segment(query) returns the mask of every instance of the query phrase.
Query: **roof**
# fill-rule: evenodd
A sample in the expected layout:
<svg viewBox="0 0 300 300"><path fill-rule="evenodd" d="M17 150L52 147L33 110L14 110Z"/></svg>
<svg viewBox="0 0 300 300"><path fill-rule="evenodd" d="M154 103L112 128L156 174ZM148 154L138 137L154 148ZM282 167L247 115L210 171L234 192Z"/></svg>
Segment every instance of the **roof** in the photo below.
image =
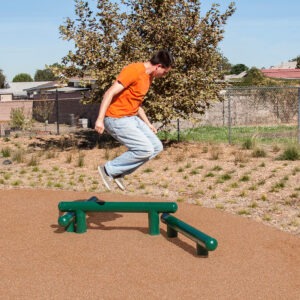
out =
<svg viewBox="0 0 300 300"><path fill-rule="evenodd" d="M6 94L4 95L11 94L15 96L22 96L26 97L27 95L27 91L25 90L38 86L36 85L47 84L50 82L48 81L44 81L42 82L9 82L8 85L9 86L8 88L0 89L0 94Z"/></svg>
<svg viewBox="0 0 300 300"><path fill-rule="evenodd" d="M261 72L267 77L275 78L288 79L300 79L300 69L262 69Z"/></svg>
<svg viewBox="0 0 300 300"><path fill-rule="evenodd" d="M66 86L66 84L62 84L56 81L52 81L48 82L43 82L45 83L39 82L42 84L35 84L35 85L31 87L26 89L27 92L31 92L43 90L48 90L54 88L60 88L64 86Z"/></svg>
<svg viewBox="0 0 300 300"><path fill-rule="evenodd" d="M57 91L60 92L67 93L79 91L86 91L91 89L87 88L83 88L85 87L80 88L72 87L60 87L62 88L57 88L49 89L46 91L52 93Z"/></svg>
<svg viewBox="0 0 300 300"><path fill-rule="evenodd" d="M244 71L239 74L235 74L225 75L224 77L225 81L229 81L234 80L241 79L247 75L247 71Z"/></svg>
<svg viewBox="0 0 300 300"><path fill-rule="evenodd" d="M295 61L289 61L287 62L283 62L279 65L277 66L273 66L269 68L271 69L295 69L297 64L297 62Z"/></svg>

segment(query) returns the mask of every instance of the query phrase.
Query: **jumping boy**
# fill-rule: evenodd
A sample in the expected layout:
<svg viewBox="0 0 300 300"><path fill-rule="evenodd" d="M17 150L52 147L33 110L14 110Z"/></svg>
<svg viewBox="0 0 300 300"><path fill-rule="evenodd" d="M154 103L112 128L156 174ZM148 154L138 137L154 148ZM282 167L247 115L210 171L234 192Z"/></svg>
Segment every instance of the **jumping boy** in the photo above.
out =
<svg viewBox="0 0 300 300"><path fill-rule="evenodd" d="M98 133L102 134L105 130L118 141L127 147L127 151L114 159L97 168L106 188L111 191L111 182L114 181L121 190L125 190L122 178L126 175L130 174L143 164L157 155L163 150L162 144L156 135L157 130L150 122L141 106L145 96L154 78L162 77L168 73L173 65L174 61L170 53L166 50L160 50L149 61L130 64L124 67L114 83L105 93L100 108L98 117L95 125L95 129Z"/></svg>

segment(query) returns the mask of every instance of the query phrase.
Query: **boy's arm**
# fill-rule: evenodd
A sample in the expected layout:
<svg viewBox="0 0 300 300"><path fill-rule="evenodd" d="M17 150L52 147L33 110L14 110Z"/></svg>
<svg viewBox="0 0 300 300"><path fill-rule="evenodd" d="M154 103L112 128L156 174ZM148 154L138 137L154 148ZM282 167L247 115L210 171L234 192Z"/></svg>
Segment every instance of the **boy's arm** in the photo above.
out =
<svg viewBox="0 0 300 300"><path fill-rule="evenodd" d="M138 115L148 126L155 134L157 133L157 129L153 126L146 115L146 114L143 108L141 107L139 107L138 111Z"/></svg>
<svg viewBox="0 0 300 300"><path fill-rule="evenodd" d="M124 90L124 86L120 83L121 82L115 81L113 85L106 91L103 97L103 99L100 106L99 113L98 117L95 124L95 129L98 133L102 134L104 131L105 130L104 123L105 114L114 96L118 94L122 91Z"/></svg>

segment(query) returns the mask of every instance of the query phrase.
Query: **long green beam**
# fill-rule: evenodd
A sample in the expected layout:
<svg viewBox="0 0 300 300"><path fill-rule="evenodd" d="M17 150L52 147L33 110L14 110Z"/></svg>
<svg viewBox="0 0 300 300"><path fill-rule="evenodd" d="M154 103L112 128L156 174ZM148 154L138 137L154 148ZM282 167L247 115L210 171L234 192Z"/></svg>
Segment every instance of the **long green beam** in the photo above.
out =
<svg viewBox="0 0 300 300"><path fill-rule="evenodd" d="M70 212L75 214L75 222L74 220L74 216L66 217L71 220L59 220L59 223L64 226L72 221L77 233L83 233L87 231L86 216L86 212L137 212L148 213L149 231L150 235L160 235L159 222L159 213L171 213L176 212L178 207L176 202L111 202L99 201L95 202L89 201L82 201L78 202L74 201L75 202L60 202L58 205L59 210L63 212ZM74 231L73 225L71 226L69 231Z"/></svg>
<svg viewBox="0 0 300 300"><path fill-rule="evenodd" d="M163 223L167 224L167 237L177 237L178 233L179 232L196 242L197 248L197 255L208 256L208 251L212 251L216 249L218 244L217 240L209 236L195 228L175 217L170 215L167 213L162 213L161 219Z"/></svg>
<svg viewBox="0 0 300 300"><path fill-rule="evenodd" d="M177 211L177 203L173 202L109 202L101 201L93 202L83 201L79 202L73 201L75 202L60 202L58 205L59 210L64 212L71 211L82 210L86 212L93 212L97 211L102 212L146 212L155 211L159 213L166 212L172 213Z"/></svg>

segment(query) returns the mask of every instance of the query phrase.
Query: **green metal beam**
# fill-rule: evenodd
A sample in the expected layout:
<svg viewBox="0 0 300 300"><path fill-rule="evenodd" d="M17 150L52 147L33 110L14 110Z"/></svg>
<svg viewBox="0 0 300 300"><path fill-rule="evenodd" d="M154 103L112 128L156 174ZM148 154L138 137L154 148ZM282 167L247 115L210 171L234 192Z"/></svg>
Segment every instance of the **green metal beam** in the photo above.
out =
<svg viewBox="0 0 300 300"><path fill-rule="evenodd" d="M87 212L94 212L98 211L105 212L146 212L155 211L159 213L167 212L172 213L176 212L178 207L176 202L108 202L102 201L92 202L82 201L78 202L74 201L75 202L60 202L58 205L59 210L65 212L80 210Z"/></svg>
<svg viewBox="0 0 300 300"><path fill-rule="evenodd" d="M59 210L68 213L59 218L58 222L62 226L66 226L67 231L76 231L76 233L83 233L87 231L86 216L86 212L117 212L144 213L148 213L149 235L160 235L159 220L159 213L171 213L176 212L178 207L176 202L120 202L90 201L82 201L78 202L74 201L72 202L60 202L58 205Z"/></svg>
<svg viewBox="0 0 300 300"><path fill-rule="evenodd" d="M163 223L167 224L167 237L177 237L177 233L179 232L186 236L197 243L197 255L208 256L208 251L212 251L217 248L218 244L217 240L209 236L195 228L173 216L172 216L167 213L162 213L161 219Z"/></svg>

